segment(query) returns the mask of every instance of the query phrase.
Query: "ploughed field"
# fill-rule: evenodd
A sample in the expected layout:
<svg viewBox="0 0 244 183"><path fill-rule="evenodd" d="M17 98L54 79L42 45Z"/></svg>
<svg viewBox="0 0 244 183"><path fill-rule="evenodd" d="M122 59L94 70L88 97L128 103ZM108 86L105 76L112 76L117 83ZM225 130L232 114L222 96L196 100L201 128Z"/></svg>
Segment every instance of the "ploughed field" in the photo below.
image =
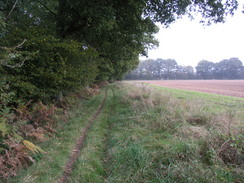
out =
<svg viewBox="0 0 244 183"><path fill-rule="evenodd" d="M197 91L208 93L220 94L221 95L231 96L244 98L244 80L162 80L144 80L138 82L143 82L161 86L165 87L181 89Z"/></svg>

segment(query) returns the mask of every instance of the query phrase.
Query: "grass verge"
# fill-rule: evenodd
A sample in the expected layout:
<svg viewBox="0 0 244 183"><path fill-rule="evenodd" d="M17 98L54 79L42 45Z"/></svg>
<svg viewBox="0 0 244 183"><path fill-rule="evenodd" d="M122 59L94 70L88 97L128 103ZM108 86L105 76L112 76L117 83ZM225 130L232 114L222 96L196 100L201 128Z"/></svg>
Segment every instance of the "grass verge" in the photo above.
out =
<svg viewBox="0 0 244 183"><path fill-rule="evenodd" d="M13 178L9 178L6 182L13 183L23 183L27 182L29 183L33 182L34 183L53 182L57 181L62 175L64 167L70 156L70 152L76 143L76 139L80 136L81 130L85 127L91 116L97 108L102 100L103 95L99 95L89 100L83 100L78 103L76 107L71 111L70 116L70 120L63 125L58 128L57 132L56 137L44 142L40 147L48 153L41 157L34 157L38 161L34 165L30 167L26 170L21 171L18 176Z"/></svg>
<svg viewBox="0 0 244 183"><path fill-rule="evenodd" d="M190 99L184 100L176 98L161 91L158 92L148 86L138 87L130 85L122 84L118 93L118 97L115 108L113 106L113 115L108 119L112 126L110 135L108 152L109 162L108 175L104 182L208 182L241 182L243 179L243 135L242 122L237 113L230 111L219 110L213 111L208 109L211 103L206 104Z"/></svg>
<svg viewBox="0 0 244 183"><path fill-rule="evenodd" d="M221 108L225 108L229 107L233 108L240 108L244 109L244 98L235 97L229 96L219 95L217 94L207 93L195 91L180 89L170 88L156 85L144 83L137 83L137 84L142 86L143 87L145 85L151 86L156 89L159 90L165 94L179 99L188 100L204 100L208 102L213 105L214 104L216 105L213 107Z"/></svg>
<svg viewBox="0 0 244 183"><path fill-rule="evenodd" d="M239 109L229 109L229 101L220 100L222 103L219 109L216 109L216 100L205 102L203 97L200 101L197 97L181 98L173 94L144 85L138 86L123 83L119 83L112 87L113 91L109 91L107 100L101 114L99 116L88 133L86 143L80 154L78 161L74 164L74 170L70 177L69 182L113 183L152 182L158 183L187 182L242 182L244 175L243 165L244 161L243 156L243 119ZM87 119L98 105L101 100L102 96L98 96L87 103L82 105L82 110L76 109L80 112L74 114L73 121L64 126L60 135L45 148L49 153L45 158L41 160L29 170L23 173L16 182L55 182L61 175L63 166L67 160L67 157L75 142L78 133ZM70 134L73 138L68 138L66 134Z"/></svg>

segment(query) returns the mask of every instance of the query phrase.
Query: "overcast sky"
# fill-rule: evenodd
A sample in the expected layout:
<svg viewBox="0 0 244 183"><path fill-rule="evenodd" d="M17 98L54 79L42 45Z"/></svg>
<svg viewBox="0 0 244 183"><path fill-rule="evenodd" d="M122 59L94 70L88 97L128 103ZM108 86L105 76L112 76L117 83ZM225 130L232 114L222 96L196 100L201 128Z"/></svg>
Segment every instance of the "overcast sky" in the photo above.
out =
<svg viewBox="0 0 244 183"><path fill-rule="evenodd" d="M206 60L214 62L218 62L224 59L228 59L232 57L238 57L244 64L244 15L241 11L243 5L240 4L239 9L234 16L228 16L225 23L213 24L209 26L204 26L199 23L199 19L197 20L190 21L190 19L186 17L182 19L178 20L168 28L164 28L160 27L160 30L156 37L159 40L160 44L158 48L154 50L150 50L148 57L154 59L159 58L166 59L171 58L176 60L179 65L187 65L196 66L198 62L202 60ZM145 60L145 57L141 57L140 60Z"/></svg>

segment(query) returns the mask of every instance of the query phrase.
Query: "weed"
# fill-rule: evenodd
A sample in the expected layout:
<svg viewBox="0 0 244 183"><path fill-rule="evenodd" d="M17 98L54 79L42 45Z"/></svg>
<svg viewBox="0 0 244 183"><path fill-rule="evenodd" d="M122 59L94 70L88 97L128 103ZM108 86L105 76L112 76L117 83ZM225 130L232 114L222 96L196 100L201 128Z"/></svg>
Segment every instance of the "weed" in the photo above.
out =
<svg viewBox="0 0 244 183"><path fill-rule="evenodd" d="M44 126L45 124L49 124L54 125L55 119L55 115L56 107L54 105L48 106L45 105L41 102L37 103L39 104L34 105L32 115L31 120L34 124L35 125L40 126Z"/></svg>
<svg viewBox="0 0 244 183"><path fill-rule="evenodd" d="M219 155L220 157L225 163L234 164L242 165L244 162L244 158L239 154L238 150L234 146L235 143L231 140L227 141L225 141L221 146L219 151Z"/></svg>
<svg viewBox="0 0 244 183"><path fill-rule="evenodd" d="M216 151L212 148L210 144L207 140L202 140L204 141L200 141L199 144L200 148L200 152L199 152L201 156L202 161L208 165L214 165L215 161L214 163L214 159L216 159Z"/></svg>
<svg viewBox="0 0 244 183"><path fill-rule="evenodd" d="M200 94L189 92L171 90L156 90L148 85L134 84L133 85L121 82L111 86L114 90L109 95L105 108L97 122L94 125L89 134L85 145L75 166L75 170L70 178L69 182L104 182L108 183L155 182L165 183L178 182L182 183L189 182L241 182L243 177L243 129L241 123L243 120L239 110L229 110L229 106L231 98L224 97L220 107L216 107L220 98L215 96L207 95L208 99L206 99L204 94ZM43 161L37 163L21 177L18 181L28 180L36 182L52 182L61 175L61 171L68 154L68 149L72 148L72 144L81 127L89 114L89 110L100 103L98 95L98 99L84 100L79 104L81 108L76 108L76 110L82 109L82 114L70 116L76 120L68 122L56 136L56 140L47 140L45 151L49 151L49 156ZM222 105L226 101L226 106Z"/></svg>
<svg viewBox="0 0 244 183"><path fill-rule="evenodd" d="M25 145L17 142L13 139L12 138L8 138L8 139L4 141L5 146L6 144L6 149L5 149L3 154L0 157L0 176L1 178L5 178L11 176L15 176L17 175L17 171L23 168L25 168L27 167L34 162L33 158L30 155L27 150L28 150ZM33 145L32 147L37 147Z"/></svg>
<svg viewBox="0 0 244 183"><path fill-rule="evenodd" d="M201 125L206 125L209 119L208 120L207 116L194 115L194 116L189 117L187 120L187 122L193 125L198 125L203 126Z"/></svg>

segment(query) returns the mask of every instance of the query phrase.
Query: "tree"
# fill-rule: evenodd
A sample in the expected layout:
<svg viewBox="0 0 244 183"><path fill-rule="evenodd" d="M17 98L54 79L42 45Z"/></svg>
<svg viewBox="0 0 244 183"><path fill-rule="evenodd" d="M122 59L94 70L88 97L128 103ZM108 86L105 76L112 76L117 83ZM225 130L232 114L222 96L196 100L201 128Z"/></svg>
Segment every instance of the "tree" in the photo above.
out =
<svg viewBox="0 0 244 183"><path fill-rule="evenodd" d="M203 60L201 61L200 61L196 67L196 75L198 79L213 79L213 76L215 68L215 64L212 62L204 60Z"/></svg>
<svg viewBox="0 0 244 183"><path fill-rule="evenodd" d="M143 0L139 1L134 0L126 1L122 0L110 1L106 0L106 1L87 0L83 1L71 0L67 2L64 0L59 0L58 9L57 27L58 33L61 37L75 37L96 48L107 61L112 63L108 65L119 67L122 64L116 64L119 62L126 62L127 60L120 58L126 55L130 57L131 53L146 55L147 54L147 50L157 44L152 35L157 32L154 22L160 22L166 26L173 22L178 18L186 14L192 16L195 12L199 12L207 24L219 22L224 22L224 16L229 13L232 14L237 7L237 1L229 0L223 2L211 0L211 1L167 1L151 0L147 1ZM111 69L116 70L117 68Z"/></svg>
<svg viewBox="0 0 244 183"><path fill-rule="evenodd" d="M237 58L231 58L229 59L225 59L216 64L216 68L214 73L215 77L215 78L220 79L238 79L239 77L238 73L241 71L243 66L241 61Z"/></svg>
<svg viewBox="0 0 244 183"><path fill-rule="evenodd" d="M178 65L176 72L176 79L195 79L195 75L194 70L192 66L184 66Z"/></svg>
<svg viewBox="0 0 244 183"><path fill-rule="evenodd" d="M233 14L233 11L237 9L238 3L237 1L227 0L223 2L222 1L210 0L205 1L201 0L197 1L191 0L186 1L182 1L178 0L173 2L169 0L164 1L156 0L152 0L148 1L147 11L155 21L158 21L167 25L168 24L176 20L176 19L181 17L181 15L187 14L192 17L194 13L198 12L202 15L203 19L202 21L208 24L220 22L223 22L226 14Z"/></svg>
<svg viewBox="0 0 244 183"><path fill-rule="evenodd" d="M172 59L165 59L167 60L162 60L161 65L162 63L162 67L163 77L165 79L175 79L176 77L175 75L178 65L176 61Z"/></svg>
<svg viewBox="0 0 244 183"><path fill-rule="evenodd" d="M5 26L4 30L1 34L0 47L12 47L27 39L28 46L21 47L18 51L24 51L37 56L28 62L26 66L22 67L21 71L10 71L7 67L1 68L8 78L15 78L29 86L34 86L40 91L45 91L47 95L53 96L57 90L68 90L61 81L69 82L69 89L71 90L79 86L85 86L90 82L104 80L104 79L113 80L121 79L125 73L137 66L139 55L147 55L148 50L159 45L154 36L158 29L155 23L159 22L167 26L183 15L187 14L191 16L198 12L201 14L206 24L219 22L223 22L226 14L233 14L238 4L236 0L227 0L223 1L215 0L200 1L190 0L185 1L179 0L174 1L170 0L72 0L9 0L0 3L0 24ZM175 66L173 63L172 69L155 71L154 76L160 78L171 79L176 77L172 75ZM47 66L50 66L53 78L60 78L58 79L44 79L40 82L35 80L38 78L48 78L48 73L44 72ZM19 89L15 92L29 92L28 87L23 87L19 86ZM83 70L96 71L95 76L92 72L91 76ZM31 70L27 65L31 65L38 70ZM29 78L30 75L40 75L37 77ZM74 50L73 54L69 53L68 49ZM56 90L47 90L48 87L52 87ZM42 30L35 33L31 30ZM60 46L64 53L59 52ZM88 50L93 50L91 55ZM13 83L9 87L14 87ZM45 49L45 45L49 50ZM80 79L76 78L80 75Z"/></svg>
<svg viewBox="0 0 244 183"><path fill-rule="evenodd" d="M126 79L150 79L154 80L163 79L193 79L194 77L194 72L193 67L189 66L179 66L175 60L173 59L161 59L159 58L155 60L151 59L150 59L143 61L140 62L137 68L128 74L126 75Z"/></svg>
<svg viewBox="0 0 244 183"><path fill-rule="evenodd" d="M238 71L237 76L238 74L238 79L244 79L244 66L242 66Z"/></svg>

